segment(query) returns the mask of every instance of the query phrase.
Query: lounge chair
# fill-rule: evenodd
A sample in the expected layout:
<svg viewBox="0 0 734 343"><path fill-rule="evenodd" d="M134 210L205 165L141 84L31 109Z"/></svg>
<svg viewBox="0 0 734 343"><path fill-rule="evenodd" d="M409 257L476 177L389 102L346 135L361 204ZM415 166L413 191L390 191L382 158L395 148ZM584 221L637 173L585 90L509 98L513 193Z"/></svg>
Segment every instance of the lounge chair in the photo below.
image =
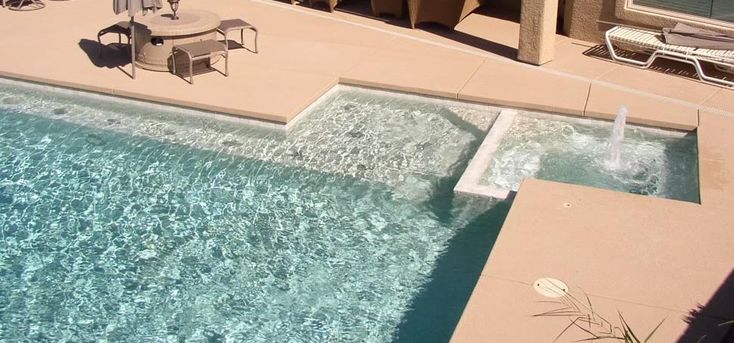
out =
<svg viewBox="0 0 734 343"><path fill-rule="evenodd" d="M28 11L37 10L45 8L45 4L40 0L3 0L3 7L7 6L10 10L19 11ZM15 2L15 6L13 5Z"/></svg>
<svg viewBox="0 0 734 343"><path fill-rule="evenodd" d="M177 74L176 53L180 52L187 57L189 76L189 83L193 85L193 63L200 60L206 60L209 68L211 65L211 58L218 56L222 56L225 60L225 69L224 76L228 76L228 50L223 43L222 43L212 39L179 45L174 45L171 53L173 74Z"/></svg>
<svg viewBox="0 0 734 343"><path fill-rule="evenodd" d="M734 70L734 50L720 50L699 48L668 44L663 41L663 33L644 29L622 26L616 26L605 33L605 42L611 56L614 61L630 64L644 69L650 67L656 59L660 58L677 61L693 65L700 80L707 83L734 87L734 82L712 76L705 73L701 63L709 63L715 66L717 70L726 71ZM622 49L651 55L643 61L620 56L614 50L615 45Z"/></svg>
<svg viewBox="0 0 734 343"><path fill-rule="evenodd" d="M431 22L441 24L452 29L462 20L473 11L483 4L484 0L408 0L408 9L411 27L415 28L416 24L424 22Z"/></svg>
<svg viewBox="0 0 734 343"><path fill-rule="evenodd" d="M130 43L131 36L130 23L127 21L122 21L104 28L98 32L97 37L98 42L99 46L99 57L103 56L102 55L103 49L103 45L101 41L101 37L107 34L118 34L118 45L122 45L122 36L126 37L128 46Z"/></svg>

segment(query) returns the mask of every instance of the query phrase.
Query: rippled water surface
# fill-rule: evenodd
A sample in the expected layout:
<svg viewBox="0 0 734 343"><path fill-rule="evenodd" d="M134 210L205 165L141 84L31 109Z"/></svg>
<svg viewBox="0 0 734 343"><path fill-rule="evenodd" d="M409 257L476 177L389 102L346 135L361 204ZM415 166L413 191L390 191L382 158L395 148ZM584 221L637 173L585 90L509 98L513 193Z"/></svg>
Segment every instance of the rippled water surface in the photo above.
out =
<svg viewBox="0 0 734 343"><path fill-rule="evenodd" d="M669 131L645 129L631 125L626 125L624 142L621 149L621 164L610 168L607 158L613 123L590 120L584 123L538 117L526 114L517 116L501 143L482 180L484 184L493 185L503 189L517 190L524 179L528 177L578 184L627 192L695 202L699 201L698 182L697 146L695 135Z"/></svg>
<svg viewBox="0 0 734 343"><path fill-rule="evenodd" d="M448 339L506 213L506 205L453 197L451 189L497 113L495 109L416 100L348 89L340 91L317 108L288 133L134 105L41 90L14 84L0 84L0 341L253 342L338 342L439 341Z"/></svg>

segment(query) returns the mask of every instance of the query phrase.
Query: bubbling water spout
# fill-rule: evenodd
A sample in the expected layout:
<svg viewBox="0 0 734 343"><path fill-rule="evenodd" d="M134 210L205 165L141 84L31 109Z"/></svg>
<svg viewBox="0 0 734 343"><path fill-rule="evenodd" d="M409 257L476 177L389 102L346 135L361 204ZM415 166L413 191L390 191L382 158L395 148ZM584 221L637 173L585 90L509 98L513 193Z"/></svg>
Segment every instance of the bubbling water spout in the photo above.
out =
<svg viewBox="0 0 734 343"><path fill-rule="evenodd" d="M628 109L624 106L621 106L618 110L617 116L615 119L608 149L607 158L604 163L607 168L612 169L619 169L621 166L621 159L622 147L624 139L624 131L626 123L626 117L628 113Z"/></svg>

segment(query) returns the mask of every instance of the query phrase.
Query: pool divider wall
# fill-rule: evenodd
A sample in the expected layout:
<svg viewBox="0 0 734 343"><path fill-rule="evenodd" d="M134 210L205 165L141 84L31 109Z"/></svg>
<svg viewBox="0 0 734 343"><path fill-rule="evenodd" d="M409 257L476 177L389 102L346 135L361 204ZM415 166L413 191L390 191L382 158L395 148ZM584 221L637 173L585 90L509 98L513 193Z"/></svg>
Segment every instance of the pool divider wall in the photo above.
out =
<svg viewBox="0 0 734 343"><path fill-rule="evenodd" d="M283 126L287 132L294 127L302 120L315 110L315 109L323 104L334 96L341 90L343 89L343 86L339 84L336 84L325 92L300 112L293 117L287 124L283 125Z"/></svg>
<svg viewBox="0 0 734 343"><path fill-rule="evenodd" d="M611 129L615 118L608 119L588 117L584 117L572 116L559 113L549 113L529 111L521 111L520 115L537 119L557 121L567 122L573 124L578 124L590 126L598 126L609 127L611 135ZM633 128L644 132L676 138L681 138L691 133L692 131L670 128L666 128L636 124L628 121L625 127Z"/></svg>
<svg viewBox="0 0 734 343"><path fill-rule="evenodd" d="M518 113L516 110L507 109L503 109L495 121L490 130L454 189L456 193L478 196L489 197L500 199L507 199L513 190L500 188L493 186L481 185L480 180L485 171L488 169L501 142L506 134L512 126Z"/></svg>
<svg viewBox="0 0 734 343"><path fill-rule="evenodd" d="M239 116L218 112L208 111L187 107L178 106L116 95L101 93L90 90L80 90L56 85L40 83L34 81L22 80L0 76L0 85L12 87L19 87L46 92L55 93L67 96L75 96L82 97L93 100L103 101L126 105L132 104L136 106L188 116L208 118L269 129L286 131L290 126L273 122Z"/></svg>

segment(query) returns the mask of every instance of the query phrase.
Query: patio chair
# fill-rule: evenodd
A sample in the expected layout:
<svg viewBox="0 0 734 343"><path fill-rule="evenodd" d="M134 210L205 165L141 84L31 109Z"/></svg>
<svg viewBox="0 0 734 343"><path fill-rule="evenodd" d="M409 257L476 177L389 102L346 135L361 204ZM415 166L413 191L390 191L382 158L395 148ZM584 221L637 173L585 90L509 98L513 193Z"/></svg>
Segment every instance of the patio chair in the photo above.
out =
<svg viewBox="0 0 734 343"><path fill-rule="evenodd" d="M605 33L605 42L611 56L614 61L628 64L645 69L651 66L656 59L661 58L691 64L695 69L700 81L716 85L734 87L734 82L712 76L705 72L701 63L709 63L715 66L717 70L731 72L734 68L734 50L724 50L706 49L668 44L663 41L663 36L661 32L624 26L616 26ZM650 55L645 61L619 56L614 49L615 45L621 49Z"/></svg>
<svg viewBox="0 0 734 343"><path fill-rule="evenodd" d="M254 40L254 53L258 53L257 43L258 31L256 27L248 23L241 19L230 19L226 20L222 20L216 31L224 36L224 43L227 50L229 46L228 41L228 33L232 31L240 31L240 35L241 39L240 44L244 49L244 30L248 29L253 31L255 35Z"/></svg>
<svg viewBox="0 0 734 343"><path fill-rule="evenodd" d="M179 45L174 45L171 53L173 74L177 74L176 53L180 52L187 57L189 74L190 79L189 83L193 85L193 63L200 60L207 60L207 66L211 67L211 57L222 56L225 60L225 69L224 76L228 76L228 50L223 43L217 41L212 39Z"/></svg>
<svg viewBox="0 0 734 343"><path fill-rule="evenodd" d="M312 7L314 2L326 4L329 10L329 12L333 12L335 7L336 7L340 0L309 0L309 6Z"/></svg>
<svg viewBox="0 0 734 343"><path fill-rule="evenodd" d="M370 0L371 8L373 16L379 16L384 14L388 14L393 16L397 18L402 18L404 11L404 0Z"/></svg>
<svg viewBox="0 0 734 343"><path fill-rule="evenodd" d="M117 23L109 26L99 31L97 35L97 39L99 44L99 57L102 57L103 45L101 41L101 37L108 34L118 34L118 45L122 45L122 36L126 37L128 46L130 43L131 36L130 23L127 21L121 21Z"/></svg>
<svg viewBox="0 0 734 343"><path fill-rule="evenodd" d="M407 0L411 27L415 28L416 24L424 22L431 22L440 24L453 29L457 24L473 11L483 4L484 0Z"/></svg>

